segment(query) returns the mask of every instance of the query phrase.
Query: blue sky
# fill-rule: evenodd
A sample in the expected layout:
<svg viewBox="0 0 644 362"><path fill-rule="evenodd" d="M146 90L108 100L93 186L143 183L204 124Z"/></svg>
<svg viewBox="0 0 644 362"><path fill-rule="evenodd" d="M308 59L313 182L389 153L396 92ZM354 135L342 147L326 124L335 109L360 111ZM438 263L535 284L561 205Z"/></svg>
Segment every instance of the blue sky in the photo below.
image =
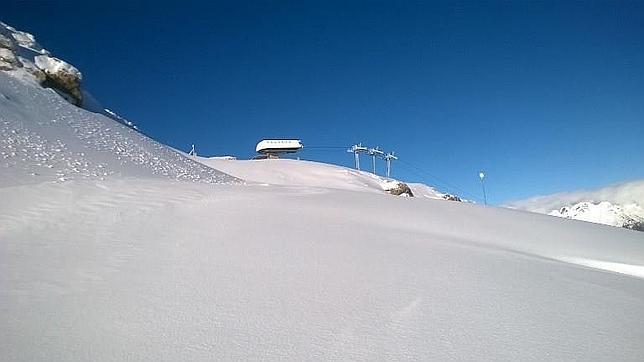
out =
<svg viewBox="0 0 644 362"><path fill-rule="evenodd" d="M644 1L567 2L492 2L328 1L182 2L171 5L154 2L123 3L18 1L3 5L1 20L21 30L32 32L47 49L81 69L87 87L103 104L138 124L149 135L174 147L188 150L193 142L202 155L232 154L242 158L250 158L259 139L277 137L300 138L308 147L300 157L350 166L354 160L343 148L357 142L395 151L401 160L393 165L394 178L423 182L470 197L481 197L478 170L486 170L489 201L496 204L541 194L595 187L644 177Z"/></svg>

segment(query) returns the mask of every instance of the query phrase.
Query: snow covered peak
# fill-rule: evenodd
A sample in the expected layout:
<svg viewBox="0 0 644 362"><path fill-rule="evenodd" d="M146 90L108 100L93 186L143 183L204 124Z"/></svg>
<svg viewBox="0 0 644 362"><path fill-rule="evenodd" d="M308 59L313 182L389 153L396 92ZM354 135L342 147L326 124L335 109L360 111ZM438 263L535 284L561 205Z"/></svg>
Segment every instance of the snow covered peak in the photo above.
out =
<svg viewBox="0 0 644 362"><path fill-rule="evenodd" d="M610 186L595 190L564 193L536 197L511 203L509 207L566 218L638 230L644 230L644 211L642 207L644 203L644 180L629 182Z"/></svg>
<svg viewBox="0 0 644 362"><path fill-rule="evenodd" d="M644 231L644 221L642 208L636 204L629 204L624 206L616 205L606 201L595 203L587 201L565 206L558 210L554 210L548 213L549 215L590 222Z"/></svg>

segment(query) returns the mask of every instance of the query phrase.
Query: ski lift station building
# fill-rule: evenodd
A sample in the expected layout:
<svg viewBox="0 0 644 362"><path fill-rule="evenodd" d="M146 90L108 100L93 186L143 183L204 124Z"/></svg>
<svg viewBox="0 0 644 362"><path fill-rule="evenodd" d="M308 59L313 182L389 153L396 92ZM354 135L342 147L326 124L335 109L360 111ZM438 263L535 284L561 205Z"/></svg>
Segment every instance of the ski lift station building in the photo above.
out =
<svg viewBox="0 0 644 362"><path fill-rule="evenodd" d="M281 154L290 153L294 153L302 149L303 147L301 140L290 140L271 139L267 140L263 140L258 143L256 147L256 152L268 156L277 156Z"/></svg>

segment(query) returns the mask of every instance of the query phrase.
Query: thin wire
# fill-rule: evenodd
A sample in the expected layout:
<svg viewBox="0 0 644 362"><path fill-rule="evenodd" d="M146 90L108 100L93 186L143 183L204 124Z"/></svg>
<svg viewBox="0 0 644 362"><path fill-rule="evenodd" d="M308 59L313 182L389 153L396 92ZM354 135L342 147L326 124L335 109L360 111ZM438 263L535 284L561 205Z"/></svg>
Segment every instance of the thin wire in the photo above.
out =
<svg viewBox="0 0 644 362"><path fill-rule="evenodd" d="M402 165L408 167L420 174L420 175L434 180L437 185L445 188L470 199L481 201L480 197L475 196L456 187L446 182L431 174L423 169L408 162L399 160L398 161Z"/></svg>
<svg viewBox="0 0 644 362"><path fill-rule="evenodd" d="M442 180L434 175L419 167L415 165L405 161L398 159L397 163L414 171L419 175L425 178L429 178L437 186L458 194L472 200L483 201L481 198L452 185L447 182ZM300 152L304 152L307 150L328 150L349 149L345 146L331 146L326 145L322 146L306 146L302 148Z"/></svg>
<svg viewBox="0 0 644 362"><path fill-rule="evenodd" d="M405 161L397 160L399 162L415 171L424 177L428 177L434 180L437 185L443 187L468 198L480 201L482 201L480 198L462 190L442 180L419 167ZM308 146L301 149L304 151L307 149L325 149L329 150L342 149L346 149L346 146Z"/></svg>
<svg viewBox="0 0 644 362"><path fill-rule="evenodd" d="M345 146L306 146L302 148L302 150L311 149L347 149L347 147Z"/></svg>

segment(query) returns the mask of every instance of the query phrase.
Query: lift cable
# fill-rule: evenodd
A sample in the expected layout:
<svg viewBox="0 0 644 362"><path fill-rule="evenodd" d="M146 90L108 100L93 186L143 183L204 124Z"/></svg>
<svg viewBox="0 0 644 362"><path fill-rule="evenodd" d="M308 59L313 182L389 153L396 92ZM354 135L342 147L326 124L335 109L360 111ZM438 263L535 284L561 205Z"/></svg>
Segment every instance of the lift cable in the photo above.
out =
<svg viewBox="0 0 644 362"><path fill-rule="evenodd" d="M472 200L476 200L482 202L481 198L452 185L445 181L428 172L422 168L403 160L396 160L401 164L414 171L420 176L424 178L428 178L434 182L438 186L443 187L448 190L452 192ZM307 149L323 150L323 149L327 150L346 149L346 146L304 146L303 151Z"/></svg>
<svg viewBox="0 0 644 362"><path fill-rule="evenodd" d="M480 197L473 195L442 180L432 174L421 168L406 161L399 160L400 164L407 167L421 176L428 178L436 183L437 186L444 187L448 190L457 194L465 197L472 200L482 201Z"/></svg>
<svg viewBox="0 0 644 362"><path fill-rule="evenodd" d="M396 160L401 166L405 167L414 172L418 175L431 181L436 185L458 195L463 196L471 200L475 200L482 202L481 198L452 185L445 181L428 172L424 169L420 167L403 160ZM306 150L327 150L331 151L334 150L347 149L347 146L317 145L312 146L304 146L299 152L306 152Z"/></svg>
<svg viewBox="0 0 644 362"><path fill-rule="evenodd" d="M301 149L303 150L310 149L345 149L348 147L344 146L305 146Z"/></svg>

